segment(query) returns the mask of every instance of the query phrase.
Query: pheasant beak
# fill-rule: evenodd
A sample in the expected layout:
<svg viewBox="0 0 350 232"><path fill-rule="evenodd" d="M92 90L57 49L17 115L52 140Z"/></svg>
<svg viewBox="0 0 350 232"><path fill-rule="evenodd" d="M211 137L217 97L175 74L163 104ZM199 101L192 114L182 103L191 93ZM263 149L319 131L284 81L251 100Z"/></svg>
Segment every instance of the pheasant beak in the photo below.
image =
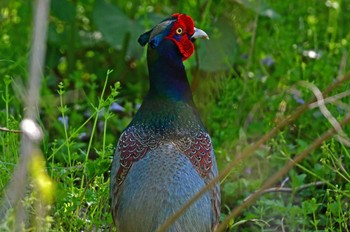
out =
<svg viewBox="0 0 350 232"><path fill-rule="evenodd" d="M194 33L191 38L192 42L193 41L198 38L204 38L209 39L209 37L203 30L196 28L194 28Z"/></svg>

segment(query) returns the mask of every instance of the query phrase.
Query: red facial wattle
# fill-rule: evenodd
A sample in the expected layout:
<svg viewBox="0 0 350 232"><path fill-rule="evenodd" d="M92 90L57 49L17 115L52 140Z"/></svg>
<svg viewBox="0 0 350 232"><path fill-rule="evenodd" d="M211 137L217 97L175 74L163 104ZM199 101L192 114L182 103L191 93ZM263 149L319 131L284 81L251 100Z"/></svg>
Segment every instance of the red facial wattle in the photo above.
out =
<svg viewBox="0 0 350 232"><path fill-rule="evenodd" d="M194 23L191 17L184 14L180 14L179 13L171 15L177 19L174 23L169 34L166 38L172 40L177 46L179 50L182 55L182 60L186 60L187 59L191 56L194 51L194 46L190 39L190 38L194 33Z"/></svg>

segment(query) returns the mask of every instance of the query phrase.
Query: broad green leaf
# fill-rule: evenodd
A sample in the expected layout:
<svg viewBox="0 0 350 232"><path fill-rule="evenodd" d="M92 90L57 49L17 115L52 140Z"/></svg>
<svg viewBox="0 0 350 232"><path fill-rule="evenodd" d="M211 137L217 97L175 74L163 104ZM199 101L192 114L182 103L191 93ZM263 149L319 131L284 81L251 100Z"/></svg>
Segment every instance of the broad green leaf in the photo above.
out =
<svg viewBox="0 0 350 232"><path fill-rule="evenodd" d="M279 18L280 18L280 16L277 12L270 8L269 8L268 4L264 1L258 0L237 0L236 2L240 4L246 8L251 10L255 12L261 16L264 16L272 19Z"/></svg>
<svg viewBox="0 0 350 232"><path fill-rule="evenodd" d="M200 46L198 50L198 54L200 63L200 68L205 71L212 72L227 70L233 66L237 56L238 52L238 45L236 41L236 37L234 33L234 28L230 25L224 20L220 20L213 24L214 29L212 32L208 32L210 39L207 41L200 41Z"/></svg>
<svg viewBox="0 0 350 232"><path fill-rule="evenodd" d="M113 47L119 50L125 50L127 57L135 57L139 56L142 52L141 46L137 42L138 37L145 31L139 22L129 19L118 7L110 3L103 1L97 1L93 13L93 20L98 30L103 34L104 40L108 43Z"/></svg>
<svg viewBox="0 0 350 232"><path fill-rule="evenodd" d="M67 23L71 22L75 20L76 10L76 6L69 1L65 0L51 0L50 10L50 14L53 16L54 16Z"/></svg>

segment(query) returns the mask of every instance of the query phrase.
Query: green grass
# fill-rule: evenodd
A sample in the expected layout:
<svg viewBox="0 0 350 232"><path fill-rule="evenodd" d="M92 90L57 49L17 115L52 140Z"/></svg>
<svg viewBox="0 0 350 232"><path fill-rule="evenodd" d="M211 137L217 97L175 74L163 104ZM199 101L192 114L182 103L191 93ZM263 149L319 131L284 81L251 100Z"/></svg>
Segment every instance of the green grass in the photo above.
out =
<svg viewBox="0 0 350 232"><path fill-rule="evenodd" d="M111 160L118 137L130 121L147 90L147 74L145 52L135 40L140 33L167 15L177 11L192 15L198 27L208 32L211 40L197 42L198 59L194 56L185 63L194 90L195 100L206 126L212 137L220 171L241 152L254 143L291 114L303 103L313 98L314 92L300 81L311 83L322 91L349 70L350 31L348 27L350 2L346 0L318 1L186 1L179 3L166 1L160 5L155 1L119 1L106 6L103 2L51 0L55 6L51 11L47 52L39 115L45 137L40 145L45 163L39 157L33 160L27 192L23 201L28 215L28 224L23 226L25 231L35 231L38 221L42 221L43 231L86 231L107 230L115 231L109 209L109 172ZM350 231L350 148L333 136L276 182L274 187L282 187L287 191L280 191L276 188L263 194L229 223L227 231ZM303 151L332 125L317 107L308 110L261 146L254 153L234 167L221 182L222 200L222 219L239 206L269 178L280 170L288 161ZM0 110L0 126L17 130L24 114L23 107L30 41L31 23L31 4L20 0L1 3L0 20ZM20 134L0 131L0 188L2 198L19 157ZM349 112L349 96L344 96L326 105L332 116L340 122ZM10 210L5 221L0 223L0 231L11 231L16 226L14 210ZM346 94L350 84L346 82L323 97L331 97L341 93ZM48 197L44 215L39 211L38 202L44 201ZM110 110L114 101L123 107L122 111ZM106 26L105 19L112 19L116 24ZM349 126L344 126L344 134L350 134ZM53 185L40 185L40 180ZM128 31L120 28L130 28L136 32ZM96 31L102 31L102 39Z"/></svg>

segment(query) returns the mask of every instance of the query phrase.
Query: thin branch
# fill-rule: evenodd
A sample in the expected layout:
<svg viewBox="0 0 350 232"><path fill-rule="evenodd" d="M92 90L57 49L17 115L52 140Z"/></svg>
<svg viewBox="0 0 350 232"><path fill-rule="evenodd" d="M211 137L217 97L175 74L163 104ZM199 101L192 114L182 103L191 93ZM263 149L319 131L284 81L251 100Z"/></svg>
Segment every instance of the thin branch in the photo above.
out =
<svg viewBox="0 0 350 232"><path fill-rule="evenodd" d="M317 102L316 103L321 112L324 116L330 123L338 133L343 133L342 129L339 123L335 118L330 112L325 105L324 99L322 94L320 90L312 83L305 81L299 81L300 85L309 89L313 92L317 100Z"/></svg>
<svg viewBox="0 0 350 232"><path fill-rule="evenodd" d="M339 141L348 146L350 146L350 140L347 135L342 129L339 123L336 119L331 113L326 106L324 100L323 95L319 89L318 87L313 84L305 81L300 81L300 84L305 87L310 89L314 94L317 100L317 105L324 116L329 122L337 132L338 134L336 137Z"/></svg>
<svg viewBox="0 0 350 232"><path fill-rule="evenodd" d="M42 131L40 127L36 122L37 121L38 107L42 73L45 58L46 48L47 28L49 5L49 0L37 0L33 6L33 23L32 46L30 60L29 72L30 76L28 80L28 93L25 104L25 116L21 123L22 137L21 142L20 159L13 174L12 179L3 198L3 202L0 213L0 220L4 220L9 208L15 208L14 229L16 231L22 231L26 221L26 215L25 210L21 202L25 195L28 184L28 164L32 159L35 153L39 154L38 144L42 137Z"/></svg>
<svg viewBox="0 0 350 232"><path fill-rule="evenodd" d="M0 131L12 133L24 133L20 130L17 130L9 129L5 127L0 127Z"/></svg>
<svg viewBox="0 0 350 232"><path fill-rule="evenodd" d="M282 217L281 222L281 224L282 232L285 232L284 225L284 217Z"/></svg>
<svg viewBox="0 0 350 232"><path fill-rule="evenodd" d="M342 92L338 94L325 98L324 97L324 102L325 104L332 103L333 103L339 100L348 96L350 96L350 90L348 90L343 92ZM319 106L319 103L317 102L310 104L309 108L311 109L315 108Z"/></svg>
<svg viewBox="0 0 350 232"><path fill-rule="evenodd" d="M258 190L253 193L246 198L245 197L244 201L248 201L253 195L260 191L260 195L267 194L265 193L282 192L287 193L298 192L307 188L315 186L320 186L328 184L326 183L328 182L321 181L317 181L315 182L314 182L302 185L294 189L293 188L281 187L274 187L262 190Z"/></svg>

